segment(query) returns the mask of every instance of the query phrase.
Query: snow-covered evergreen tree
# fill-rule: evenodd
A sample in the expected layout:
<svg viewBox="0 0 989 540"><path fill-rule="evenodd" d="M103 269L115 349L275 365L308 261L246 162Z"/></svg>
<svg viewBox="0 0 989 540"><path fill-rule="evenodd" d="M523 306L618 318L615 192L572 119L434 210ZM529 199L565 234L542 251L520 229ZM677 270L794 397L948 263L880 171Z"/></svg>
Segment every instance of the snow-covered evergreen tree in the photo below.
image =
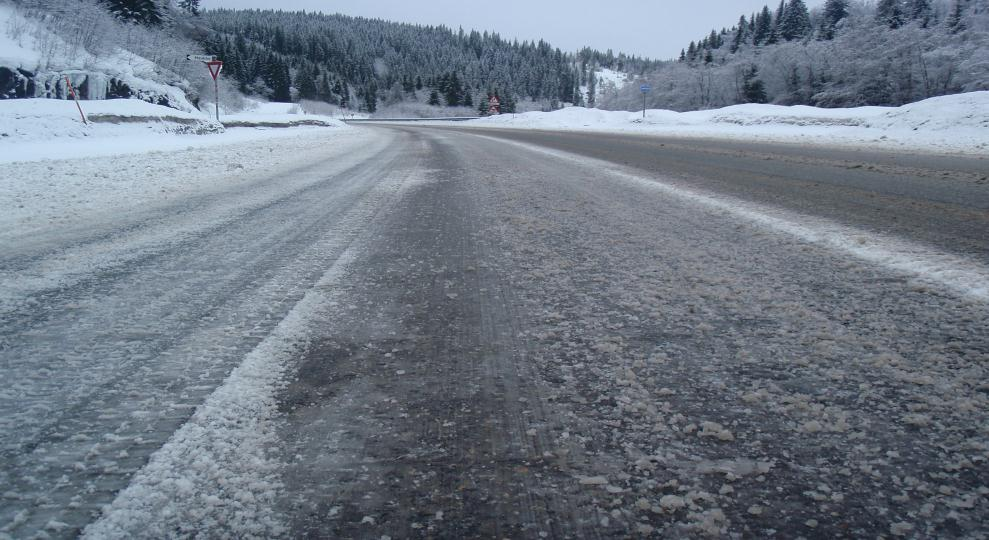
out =
<svg viewBox="0 0 989 540"><path fill-rule="evenodd" d="M653 91L647 97L647 106L677 110L717 107L750 101L756 94L755 80L761 81L767 102L781 104L803 104L830 107L881 105L894 106L931 97L966 91L989 90L989 3L985 0L900 0L903 23L894 29L884 22L877 24L877 7L886 7L863 1L829 0L811 15L819 40L795 39L772 44L769 33L759 36L771 24L781 31L789 24L774 21L768 6L748 19L751 38L735 47L735 39L726 44L712 46L710 34L701 40L704 48L685 51L684 60L663 63L660 68L642 74L653 83ZM598 100L598 108L634 110L642 106L642 96L633 84ZM797 11L790 11L794 2L783 4L782 19L789 21ZM700 61L709 50L716 61L706 64Z"/></svg>
<svg viewBox="0 0 989 540"><path fill-rule="evenodd" d="M827 0L824 6L821 18L819 30L819 36L821 39L830 40L834 38L836 29L839 23L848 16L848 0Z"/></svg>
<svg viewBox="0 0 989 540"><path fill-rule="evenodd" d="M904 15L900 0L879 0L876 6L876 22L887 26L891 29L896 29L903 25L904 21Z"/></svg>
<svg viewBox="0 0 989 540"><path fill-rule="evenodd" d="M963 0L954 0L954 2L950 13L947 19L946 23L949 30L952 34L956 34L965 29L964 10Z"/></svg>
<svg viewBox="0 0 989 540"><path fill-rule="evenodd" d="M374 80L371 80L363 91L364 103L364 110L372 114L377 111L378 96L377 93L378 89Z"/></svg>
<svg viewBox="0 0 989 540"><path fill-rule="evenodd" d="M156 3L155 0L103 0L109 11L117 17L123 20L151 26L160 25L163 21L164 14L163 8Z"/></svg>
<svg viewBox="0 0 989 540"><path fill-rule="evenodd" d="M744 71L743 80L743 92L746 103L766 103L768 99L765 89L765 85L758 77L758 67L753 65Z"/></svg>
<svg viewBox="0 0 989 540"><path fill-rule="evenodd" d="M198 15L200 6L200 0L179 0L178 4L180 8L184 10L193 15Z"/></svg>
<svg viewBox="0 0 989 540"><path fill-rule="evenodd" d="M731 46L731 52L733 53L737 52L742 45L748 41L749 37L749 24L744 14L742 15L737 26Z"/></svg>
<svg viewBox="0 0 989 540"><path fill-rule="evenodd" d="M925 28L929 25L933 15L933 12L930 0L909 0L909 6L908 15L911 20L918 21L923 28Z"/></svg>
<svg viewBox="0 0 989 540"><path fill-rule="evenodd" d="M445 84L439 89L443 92L446 103L449 106L458 106L462 104L463 95L462 97L463 90L461 86L460 81L456 73L453 73L445 78Z"/></svg>
<svg viewBox="0 0 989 540"><path fill-rule="evenodd" d="M594 108L596 105L597 91L597 78L592 70L592 72L588 75L587 105L590 108Z"/></svg>
<svg viewBox="0 0 989 540"><path fill-rule="evenodd" d="M790 41L802 39L810 35L812 28L809 12L803 0L791 0L784 9L783 14L778 26L778 30L780 38L786 41Z"/></svg>
<svg viewBox="0 0 989 540"><path fill-rule="evenodd" d="M259 58L265 63L271 53L289 64L298 86L300 73L311 73L312 66L363 91L372 79L379 88L390 90L397 81L405 90L405 99L415 100L408 86L415 80L415 90L437 89L442 103L460 104L464 98L463 90L466 85L476 88L497 87L509 94L545 101L574 103L580 65L589 63L613 69L642 71L655 68L659 63L637 57L585 49L575 54L565 53L543 41L507 41L494 32L452 31L448 28L405 24L319 13L221 9L204 11L203 19L213 31L203 40L204 48L222 52L221 60L236 57L229 75L240 81L245 91L254 91L252 83L259 75L254 67ZM455 74L461 90L447 85ZM235 40L243 40L243 47L229 46ZM329 100L344 99L334 91Z"/></svg>
<svg viewBox="0 0 989 540"><path fill-rule="evenodd" d="M767 5L762 10L756 17L755 29L753 36L753 45L761 45L770 42L773 31L773 16Z"/></svg>
<svg viewBox="0 0 989 540"><path fill-rule="evenodd" d="M766 43L771 44L776 44L781 40L780 29L780 24L782 21L785 14L786 7L785 0L781 0L779 5L772 20L771 28L767 38Z"/></svg>

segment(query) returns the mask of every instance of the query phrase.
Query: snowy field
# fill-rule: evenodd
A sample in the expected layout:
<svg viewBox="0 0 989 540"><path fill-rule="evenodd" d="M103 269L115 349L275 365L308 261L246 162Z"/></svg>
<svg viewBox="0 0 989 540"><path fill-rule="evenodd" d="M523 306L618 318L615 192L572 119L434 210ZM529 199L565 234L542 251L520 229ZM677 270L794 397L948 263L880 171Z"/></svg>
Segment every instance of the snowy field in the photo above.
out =
<svg viewBox="0 0 989 540"><path fill-rule="evenodd" d="M572 107L549 113L537 112L492 117L471 121L471 125L501 128L622 132L678 137L721 138L756 141L857 147L890 150L983 154L989 155L989 91L934 98L900 107L865 107L849 109L824 109L805 106L740 105L713 110L681 113L664 110L648 110L644 119L641 112L631 113Z"/></svg>

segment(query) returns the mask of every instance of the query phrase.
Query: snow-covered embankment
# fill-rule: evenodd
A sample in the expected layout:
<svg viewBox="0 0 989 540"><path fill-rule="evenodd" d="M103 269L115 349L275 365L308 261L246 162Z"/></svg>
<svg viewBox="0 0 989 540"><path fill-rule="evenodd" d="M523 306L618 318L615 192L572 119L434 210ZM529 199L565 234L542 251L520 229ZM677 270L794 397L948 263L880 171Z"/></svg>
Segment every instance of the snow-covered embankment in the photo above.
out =
<svg viewBox="0 0 989 540"><path fill-rule="evenodd" d="M898 107L864 107L844 109L825 109L812 107L747 104L712 110L681 113L665 110L647 110L644 119L641 112L607 111L574 107L548 113L534 112L516 115L503 115L472 121L473 125L504 128L621 132L683 137L742 139L758 141L834 145L896 150L989 154L989 92L974 92L934 98Z"/></svg>

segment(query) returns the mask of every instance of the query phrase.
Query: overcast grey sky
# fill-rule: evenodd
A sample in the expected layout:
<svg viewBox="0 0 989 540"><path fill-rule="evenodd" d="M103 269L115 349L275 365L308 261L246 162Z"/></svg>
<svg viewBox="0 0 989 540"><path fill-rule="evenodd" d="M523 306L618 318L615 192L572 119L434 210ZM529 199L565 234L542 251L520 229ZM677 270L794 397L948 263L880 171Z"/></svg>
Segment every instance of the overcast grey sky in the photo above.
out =
<svg viewBox="0 0 989 540"><path fill-rule="evenodd" d="M503 38L524 40L543 39L564 50L574 51L586 46L602 50L608 49L660 59L672 58L692 40L700 39L714 28L731 27L742 13L749 14L767 4L774 10L779 0L568 0L564 1L500 0L489 2L477 0L200 0L204 8L221 7L319 11L377 18L400 22L436 25L443 24L455 28L497 31ZM825 0L804 0L811 9L823 4Z"/></svg>

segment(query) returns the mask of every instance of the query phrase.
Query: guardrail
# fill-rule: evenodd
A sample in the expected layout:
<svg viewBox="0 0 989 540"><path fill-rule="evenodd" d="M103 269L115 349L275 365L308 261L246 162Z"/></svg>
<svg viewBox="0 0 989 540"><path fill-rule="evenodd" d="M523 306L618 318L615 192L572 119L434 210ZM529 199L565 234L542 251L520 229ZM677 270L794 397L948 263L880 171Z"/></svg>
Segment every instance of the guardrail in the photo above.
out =
<svg viewBox="0 0 989 540"><path fill-rule="evenodd" d="M342 118L341 121L348 123L362 123L385 122L413 122L436 121L447 121L458 122L478 119L482 117L442 117L438 118L376 118L352 119Z"/></svg>

